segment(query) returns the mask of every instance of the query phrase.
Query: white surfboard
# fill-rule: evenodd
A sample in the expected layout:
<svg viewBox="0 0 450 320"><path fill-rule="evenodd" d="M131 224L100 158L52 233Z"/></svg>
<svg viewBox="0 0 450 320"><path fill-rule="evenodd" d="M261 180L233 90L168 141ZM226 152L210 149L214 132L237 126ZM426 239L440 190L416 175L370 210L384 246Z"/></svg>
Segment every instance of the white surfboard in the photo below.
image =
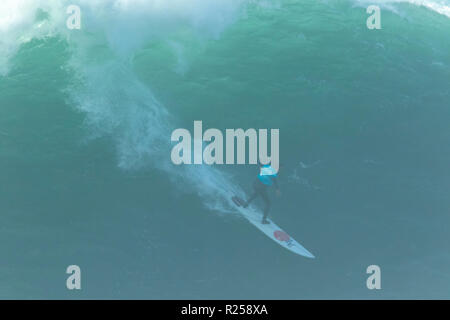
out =
<svg viewBox="0 0 450 320"><path fill-rule="evenodd" d="M269 237L280 245L293 252L302 256L309 258L315 258L315 256L311 253L288 234L275 224L271 219L267 219L271 224L261 224L263 214L252 207L244 208L240 206L235 205L235 207L246 219L260 230Z"/></svg>

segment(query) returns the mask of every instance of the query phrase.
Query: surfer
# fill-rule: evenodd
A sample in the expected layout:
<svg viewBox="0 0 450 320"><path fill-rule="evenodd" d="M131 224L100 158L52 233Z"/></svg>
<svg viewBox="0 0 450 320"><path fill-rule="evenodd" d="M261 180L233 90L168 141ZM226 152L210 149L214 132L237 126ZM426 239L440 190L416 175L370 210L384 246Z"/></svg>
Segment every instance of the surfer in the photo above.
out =
<svg viewBox="0 0 450 320"><path fill-rule="evenodd" d="M267 219L271 205L271 202L268 194L268 190L271 186L275 186L277 196L280 196L281 194L278 184L277 177L277 172L269 165L260 165L260 171L257 178L253 184L253 192L249 199L242 205L245 209L251 202L259 196L263 200L264 204L262 224L268 224L270 223Z"/></svg>

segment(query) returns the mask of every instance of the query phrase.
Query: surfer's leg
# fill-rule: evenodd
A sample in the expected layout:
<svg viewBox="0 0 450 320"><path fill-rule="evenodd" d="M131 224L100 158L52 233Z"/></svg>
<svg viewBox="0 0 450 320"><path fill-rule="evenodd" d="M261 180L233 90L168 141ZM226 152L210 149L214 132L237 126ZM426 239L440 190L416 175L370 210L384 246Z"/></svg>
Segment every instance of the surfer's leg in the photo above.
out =
<svg viewBox="0 0 450 320"><path fill-rule="evenodd" d="M246 202L243 206L245 208L249 207L248 206L259 194L258 186L256 182L253 185L253 192L249 198L248 198Z"/></svg>
<svg viewBox="0 0 450 320"><path fill-rule="evenodd" d="M267 218L269 214L269 212L271 205L270 199L268 195L267 190L263 189L265 190L260 192L261 196L264 202L264 213L262 221L263 224L268 224Z"/></svg>
<svg viewBox="0 0 450 320"><path fill-rule="evenodd" d="M258 193L255 191L254 191L251 196L250 196L246 202L243 206L245 208L247 208L250 203L258 196Z"/></svg>

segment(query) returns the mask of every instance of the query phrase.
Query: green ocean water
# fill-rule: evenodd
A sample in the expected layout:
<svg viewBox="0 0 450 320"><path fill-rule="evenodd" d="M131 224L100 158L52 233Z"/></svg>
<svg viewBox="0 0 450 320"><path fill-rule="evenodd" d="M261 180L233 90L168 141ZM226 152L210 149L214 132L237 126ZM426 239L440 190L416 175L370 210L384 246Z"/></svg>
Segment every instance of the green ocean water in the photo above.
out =
<svg viewBox="0 0 450 320"><path fill-rule="evenodd" d="M425 299L450 297L449 211L450 113L450 4L446 1L375 1L381 8L381 31L366 28L368 2L299 0L263 1L176 1L172 3L121 1L69 1L80 5L83 14L81 30L68 30L65 25L67 1L28 1L16 8L13 1L0 5L0 236L0 298L76 299L80 298L211 299ZM249 194L257 166L217 166L212 169L177 167L170 162L170 133L179 127L192 130L193 120L202 120L205 128L280 128L281 198L273 197L271 218L318 257L312 261L293 254L273 242L226 205L222 190L234 186ZM82 269L82 291L69 291L66 287L66 267L75 263ZM382 290L366 289L366 267L379 264L382 274Z"/></svg>

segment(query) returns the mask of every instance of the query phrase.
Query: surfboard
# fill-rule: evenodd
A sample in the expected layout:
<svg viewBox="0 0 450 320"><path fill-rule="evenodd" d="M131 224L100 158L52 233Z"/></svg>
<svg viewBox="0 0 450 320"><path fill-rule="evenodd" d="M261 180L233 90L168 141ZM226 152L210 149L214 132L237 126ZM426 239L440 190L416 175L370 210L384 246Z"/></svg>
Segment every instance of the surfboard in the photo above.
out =
<svg viewBox="0 0 450 320"><path fill-rule="evenodd" d="M271 219L266 219L271 223L267 224L261 224L262 217L262 213L250 206L245 209L241 204L246 202L237 196L233 196L231 199L236 206L236 209L252 224L260 230L266 235L273 240L283 247L290 251L302 256L309 258L315 258L315 256L305 248L287 233L274 223Z"/></svg>

